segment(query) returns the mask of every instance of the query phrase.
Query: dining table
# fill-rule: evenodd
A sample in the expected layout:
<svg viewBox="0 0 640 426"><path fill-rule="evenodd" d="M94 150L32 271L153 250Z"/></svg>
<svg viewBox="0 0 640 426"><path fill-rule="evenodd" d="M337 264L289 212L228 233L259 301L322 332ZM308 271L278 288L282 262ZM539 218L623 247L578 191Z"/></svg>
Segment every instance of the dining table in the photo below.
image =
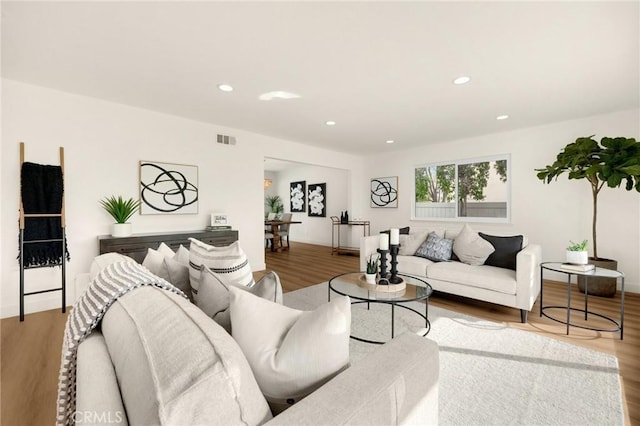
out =
<svg viewBox="0 0 640 426"><path fill-rule="evenodd" d="M284 225L297 224L301 224L301 221L293 221L291 220L287 221L275 219L276 220L265 220L265 226L271 226L271 232L273 235L273 242L271 250L275 252L281 252L290 248L288 247L283 247L280 243L280 238L279 234L280 230L280 226Z"/></svg>

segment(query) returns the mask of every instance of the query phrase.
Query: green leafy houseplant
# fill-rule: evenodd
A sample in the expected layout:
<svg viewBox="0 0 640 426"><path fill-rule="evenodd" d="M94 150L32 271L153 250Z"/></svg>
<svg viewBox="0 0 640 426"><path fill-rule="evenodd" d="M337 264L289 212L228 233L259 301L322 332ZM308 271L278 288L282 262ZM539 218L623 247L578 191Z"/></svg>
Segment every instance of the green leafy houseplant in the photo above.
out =
<svg viewBox="0 0 640 426"><path fill-rule="evenodd" d="M580 243L575 243L572 241L570 241L570 245L565 249L568 251L585 251L587 250L588 240L584 240Z"/></svg>
<svg viewBox="0 0 640 426"><path fill-rule="evenodd" d="M284 207L280 196L278 195L274 195L270 196L267 196L265 199L266 204L269 210L269 212L276 213L276 214L284 212Z"/></svg>
<svg viewBox="0 0 640 426"><path fill-rule="evenodd" d="M116 197L112 196L110 197L106 197L99 202L105 210L109 213L117 223L122 224L126 223L140 206L140 201L132 199L125 200L120 196Z"/></svg>
<svg viewBox="0 0 640 426"><path fill-rule="evenodd" d="M558 155L554 163L541 169L536 169L538 178L545 183L550 183L560 175L566 172L569 179L586 179L591 187L593 202L592 233L593 249L593 259L598 260L597 234L596 230L598 207L598 195L605 184L611 188L617 188L624 182L626 191L636 190L640 193L640 143L633 138L618 137L614 138L603 137L599 143L592 137L582 137L564 147Z"/></svg>

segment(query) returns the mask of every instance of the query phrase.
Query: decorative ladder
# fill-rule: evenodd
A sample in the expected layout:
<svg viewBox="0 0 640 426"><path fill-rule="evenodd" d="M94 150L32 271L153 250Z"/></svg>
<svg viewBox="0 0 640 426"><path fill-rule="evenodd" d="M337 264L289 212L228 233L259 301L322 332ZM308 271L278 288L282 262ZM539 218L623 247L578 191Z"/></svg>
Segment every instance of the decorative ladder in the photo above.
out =
<svg viewBox="0 0 640 426"><path fill-rule="evenodd" d="M20 231L19 236L20 254L19 258L20 272L20 322L24 321L24 298L27 296L49 292L58 291L62 292L61 309L62 313L66 313L66 262L67 250L65 226L64 181L64 147L59 148L60 163L63 179L63 184L62 207L60 213L24 213L22 198L22 191L20 191L19 224ZM41 243L43 242L60 242L62 245L62 259L60 264L52 266L61 266L61 271L62 275L61 282L61 287L25 293L24 284L24 245L32 243ZM58 239L52 239L24 241L25 218L54 218L61 217L62 238ZM22 171L25 155L25 146L24 142L20 142L20 171ZM45 266L30 266L25 269L33 269Z"/></svg>

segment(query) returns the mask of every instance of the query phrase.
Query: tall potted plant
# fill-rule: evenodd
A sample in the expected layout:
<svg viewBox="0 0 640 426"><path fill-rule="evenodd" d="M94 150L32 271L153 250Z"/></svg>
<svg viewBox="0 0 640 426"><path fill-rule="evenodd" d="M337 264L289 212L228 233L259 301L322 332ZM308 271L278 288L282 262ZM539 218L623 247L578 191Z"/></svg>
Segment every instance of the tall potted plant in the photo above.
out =
<svg viewBox="0 0 640 426"><path fill-rule="evenodd" d="M111 196L100 200L100 204L115 221L115 222L112 226L112 237L125 237L132 234L132 230L131 223L127 222L133 215L140 205L140 201L132 199L124 200L122 196Z"/></svg>
<svg viewBox="0 0 640 426"><path fill-rule="evenodd" d="M600 257L598 253L597 234L598 196L605 185L611 188L619 188L624 181L626 191L636 190L640 193L640 143L633 138L619 137L612 138L604 137L598 142L592 137L579 137L576 141L565 146L557 156L555 162L540 169L536 169L538 178L545 183L550 183L560 175L566 172L569 179L586 179L591 188L593 203L592 227L593 257L589 257L590 263L609 269L617 269L617 261ZM616 279L598 279L590 278L588 290L590 294L612 297L616 291ZM584 280L579 280L578 284L584 292Z"/></svg>

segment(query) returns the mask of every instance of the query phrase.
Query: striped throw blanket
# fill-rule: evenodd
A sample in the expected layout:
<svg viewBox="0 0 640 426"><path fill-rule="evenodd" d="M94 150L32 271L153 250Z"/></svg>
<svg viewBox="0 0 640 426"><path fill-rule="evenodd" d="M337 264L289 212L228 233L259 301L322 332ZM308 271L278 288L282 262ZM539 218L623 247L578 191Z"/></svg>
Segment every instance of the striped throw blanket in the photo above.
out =
<svg viewBox="0 0 640 426"><path fill-rule="evenodd" d="M134 262L126 261L111 264L103 269L90 284L87 290L76 302L67 320L63 340L62 355L58 386L56 425L75 425L74 415L76 404L76 380L77 350L79 345L97 326L110 306L120 297L132 290L141 286L152 285L181 295L186 298L184 293L166 281L154 275L142 266Z"/></svg>

